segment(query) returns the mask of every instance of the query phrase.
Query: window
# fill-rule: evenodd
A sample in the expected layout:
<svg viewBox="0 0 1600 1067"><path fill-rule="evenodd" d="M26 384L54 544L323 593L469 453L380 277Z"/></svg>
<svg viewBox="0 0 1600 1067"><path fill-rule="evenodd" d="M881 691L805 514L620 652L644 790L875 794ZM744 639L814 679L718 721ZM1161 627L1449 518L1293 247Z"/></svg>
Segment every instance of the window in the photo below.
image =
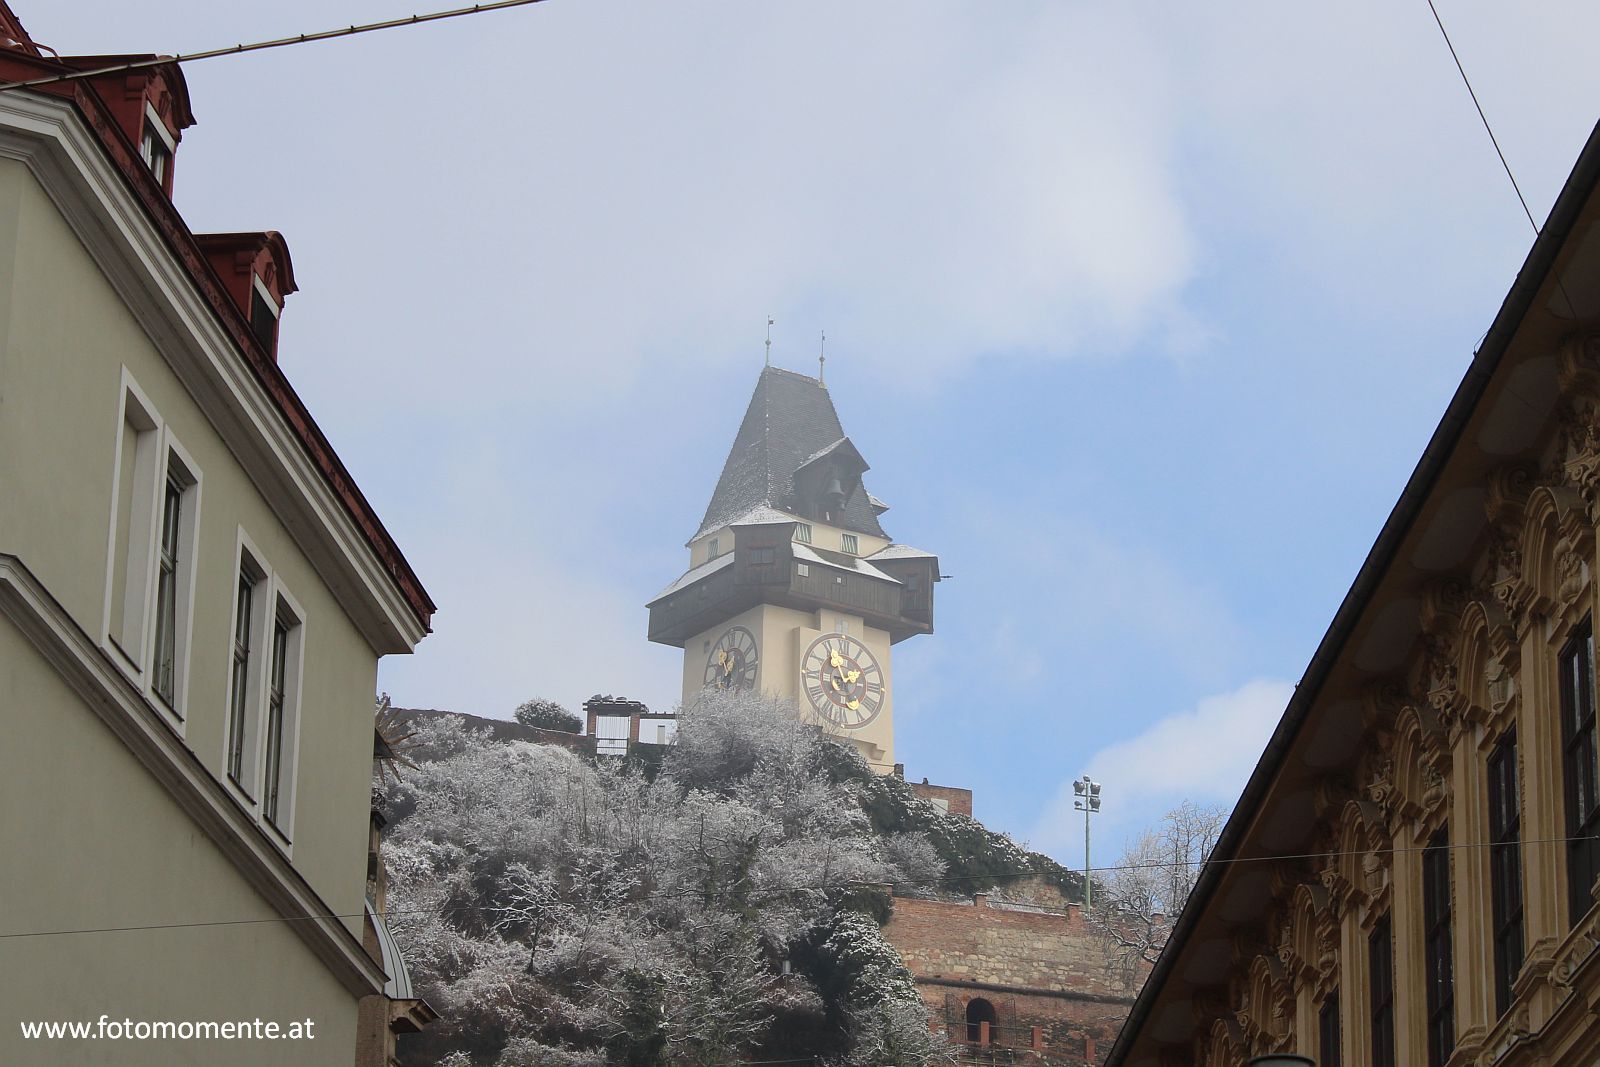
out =
<svg viewBox="0 0 1600 1067"><path fill-rule="evenodd" d="M1559 682L1563 740L1563 771L1568 843L1567 848L1569 925L1576 925L1593 905L1592 890L1600 868L1600 799L1597 795L1597 764L1594 689L1594 644L1591 621L1586 619L1562 650L1559 659Z"/></svg>
<svg viewBox="0 0 1600 1067"><path fill-rule="evenodd" d="M136 670L143 670L149 598L149 565L157 483L160 428L151 408L130 389L124 391L115 483L115 509L113 521L107 629L110 640Z"/></svg>
<svg viewBox="0 0 1600 1067"><path fill-rule="evenodd" d="M1453 970L1452 892L1448 827L1443 825L1430 839L1423 853L1424 934L1428 1029L1428 1060L1430 1067L1442 1067L1454 1049L1455 1036Z"/></svg>
<svg viewBox="0 0 1600 1067"><path fill-rule="evenodd" d="M242 562L238 576L233 631L230 680L229 722L227 768L229 776L247 795L251 793L246 771L253 765L253 754L250 750L253 721L253 703L251 699L252 656L255 632L255 606L257 587L264 583L264 575L247 555Z"/></svg>
<svg viewBox="0 0 1600 1067"><path fill-rule="evenodd" d="M852 554L856 554L859 552L857 535L852 533L844 533L841 537L841 550L846 553Z"/></svg>
<svg viewBox="0 0 1600 1067"><path fill-rule="evenodd" d="M808 544L812 543L812 528L809 523L797 522L794 527L793 540L800 543Z"/></svg>
<svg viewBox="0 0 1600 1067"><path fill-rule="evenodd" d="M258 276L253 276L253 285L250 318L251 331L266 352L270 354L275 352L276 334L280 312L278 306Z"/></svg>
<svg viewBox="0 0 1600 1067"><path fill-rule="evenodd" d="M713 537L708 541L707 556L707 561L717 558L719 554L719 538Z"/></svg>
<svg viewBox="0 0 1600 1067"><path fill-rule="evenodd" d="M849 624L847 619L843 617L837 617L835 624L835 633L848 635L849 631Z"/></svg>
<svg viewBox="0 0 1600 1067"><path fill-rule="evenodd" d="M126 674L181 726L185 691L199 480L196 468L126 374L115 465L105 611L105 638Z"/></svg>
<svg viewBox="0 0 1600 1067"><path fill-rule="evenodd" d="M303 614L276 575L246 541L241 531L229 668L229 694L225 760L228 776L255 814L285 843L289 841L292 819L299 717L300 682L305 644Z"/></svg>
<svg viewBox="0 0 1600 1067"><path fill-rule="evenodd" d="M1495 1002L1497 1016L1506 1013L1512 998L1512 988L1522 965L1524 954L1524 934L1520 845L1520 810L1517 779L1517 745L1514 731L1508 733L1491 752L1487 763L1489 812L1491 885L1494 955Z"/></svg>
<svg viewBox="0 0 1600 1067"><path fill-rule="evenodd" d="M1370 1011L1371 1067L1396 1067L1393 1010L1393 955L1390 917L1386 914L1374 927L1369 937L1368 948Z"/></svg>
<svg viewBox="0 0 1600 1067"><path fill-rule="evenodd" d="M1324 999L1320 1009L1318 1022L1320 1063L1322 1067L1342 1067L1339 993L1336 986Z"/></svg>
<svg viewBox="0 0 1600 1067"><path fill-rule="evenodd" d="M153 107L147 101L139 142L139 150L141 159L159 184L166 190L171 169L171 162L176 149L176 142L163 121Z"/></svg>
<svg viewBox="0 0 1600 1067"><path fill-rule="evenodd" d="M805 563L797 563L797 574L801 577L805 577L809 576L809 566Z"/></svg>
<svg viewBox="0 0 1600 1067"><path fill-rule="evenodd" d="M289 798L292 787L292 770L296 717L300 624L291 606L280 596L274 615L270 667L268 675L265 774L263 790L263 816L281 833L288 827Z"/></svg>
<svg viewBox="0 0 1600 1067"><path fill-rule="evenodd" d="M182 507L182 487L169 474L164 489L158 567L154 690L170 708L175 702L177 635L177 594L179 551L179 530Z"/></svg>
<svg viewBox="0 0 1600 1067"><path fill-rule="evenodd" d="M775 548L768 546L755 547L750 550L750 564L755 565L769 565L774 563L776 558Z"/></svg>

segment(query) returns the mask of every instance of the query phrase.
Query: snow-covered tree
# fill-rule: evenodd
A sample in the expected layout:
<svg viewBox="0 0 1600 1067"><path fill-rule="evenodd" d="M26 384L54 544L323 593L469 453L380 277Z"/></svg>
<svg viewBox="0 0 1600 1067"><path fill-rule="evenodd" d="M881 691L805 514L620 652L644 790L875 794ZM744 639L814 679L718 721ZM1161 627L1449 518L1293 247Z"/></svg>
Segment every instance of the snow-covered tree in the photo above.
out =
<svg viewBox="0 0 1600 1067"><path fill-rule="evenodd" d="M923 1065L943 1054L910 977L880 932L892 884L905 891L934 892L947 873L938 849L922 830L880 833L866 802L874 776L858 757L800 723L794 710L743 694L712 691L682 714L676 741L659 770L590 761L564 748L492 741L448 719L421 724L410 752L419 766L385 789L390 918L417 982L443 1018L403 1050L409 1062L498 1067L679 1064L712 1067L755 1059L806 1056L838 1064Z"/></svg>

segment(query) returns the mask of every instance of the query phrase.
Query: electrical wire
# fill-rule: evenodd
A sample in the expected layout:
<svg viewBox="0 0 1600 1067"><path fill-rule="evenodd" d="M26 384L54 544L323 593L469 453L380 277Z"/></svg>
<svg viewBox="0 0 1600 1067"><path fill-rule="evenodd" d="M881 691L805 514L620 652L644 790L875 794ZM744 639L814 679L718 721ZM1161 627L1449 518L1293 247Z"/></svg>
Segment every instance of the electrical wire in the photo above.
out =
<svg viewBox="0 0 1600 1067"><path fill-rule="evenodd" d="M1426 1L1482 123L1536 238L1543 234L1533 214L1466 72L1463 64L1433 0ZM1579 318L1575 305L1559 275L1553 278L1572 318Z"/></svg>
<svg viewBox="0 0 1600 1067"><path fill-rule="evenodd" d="M0 92L4 92L100 77L111 74L305 44L338 38L533 5L545 0L497 0L471 6L292 36L195 52L115 64L89 70L69 72L9 83L0 83Z"/></svg>
<svg viewBox="0 0 1600 1067"><path fill-rule="evenodd" d="M1397 855L1441 847L1449 850L1565 844L1593 839L1585 836L1530 839L1516 842L1453 842L1443 846L1402 847L1122 864L1090 868L1090 874L1187 868L1211 863L1221 866L1379 855ZM246 926L273 922L309 922L361 918L365 912L272 917L0 933L0 941L26 937L108 934L159 930ZM831 884L779 886L753 890L758 897L798 892L825 892L850 888L888 888L892 892L896 883L870 880L845 880ZM384 916L435 913L454 915L506 910L496 905L460 905L461 906L386 909ZM1020 878L1039 873L1031 869L1000 872L993 879L958 879L970 887L996 889L996 880ZM705 889L687 888L672 891L657 890L652 896L704 896ZM1034 911L1067 915L1073 912L1020 901L1010 902Z"/></svg>
<svg viewBox="0 0 1600 1067"><path fill-rule="evenodd" d="M1426 0L1431 12L1470 96L1483 126L1487 133L1536 237L1541 232L1486 115L1436 7L1433 0Z"/></svg>

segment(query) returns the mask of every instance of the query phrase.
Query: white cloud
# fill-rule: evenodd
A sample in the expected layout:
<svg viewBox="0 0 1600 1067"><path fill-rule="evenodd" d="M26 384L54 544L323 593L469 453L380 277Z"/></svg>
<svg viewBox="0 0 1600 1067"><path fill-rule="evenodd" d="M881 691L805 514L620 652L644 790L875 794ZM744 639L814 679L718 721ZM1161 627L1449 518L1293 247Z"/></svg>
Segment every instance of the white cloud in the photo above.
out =
<svg viewBox="0 0 1600 1067"><path fill-rule="evenodd" d="M1203 698L1194 708L1158 720L1134 737L1103 748L1088 761L1088 773L1131 802L1148 799L1232 803L1237 798L1293 692L1291 683L1257 678L1231 692Z"/></svg>
<svg viewBox="0 0 1600 1067"><path fill-rule="evenodd" d="M1289 682L1257 678L1234 690L1202 699L1195 707L1156 720L1131 738L1108 745L1089 757L1086 773L1103 784L1105 807L1094 828L1101 839L1119 842L1156 823L1164 812L1184 801L1228 806L1235 802L1294 690ZM1062 783L1030 836L1041 847L1067 862L1081 862L1082 815L1073 808L1074 795L1071 780ZM1109 860L1120 849L1120 843L1095 854Z"/></svg>

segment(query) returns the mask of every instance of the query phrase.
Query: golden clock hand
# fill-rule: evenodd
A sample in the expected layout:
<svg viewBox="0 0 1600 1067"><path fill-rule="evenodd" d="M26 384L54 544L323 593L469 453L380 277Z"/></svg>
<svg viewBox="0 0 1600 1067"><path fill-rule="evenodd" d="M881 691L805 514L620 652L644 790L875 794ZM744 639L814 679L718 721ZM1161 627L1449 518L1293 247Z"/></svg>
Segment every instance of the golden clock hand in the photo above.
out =
<svg viewBox="0 0 1600 1067"><path fill-rule="evenodd" d="M858 669L845 672L844 677L847 684L855 684L861 675L861 671Z"/></svg>
<svg viewBox="0 0 1600 1067"><path fill-rule="evenodd" d="M841 668L844 664L844 660L840 653L836 651L832 651L830 657L830 666L836 668Z"/></svg>
<svg viewBox="0 0 1600 1067"><path fill-rule="evenodd" d="M848 701L846 705L850 710L855 711L860 710L861 703L859 699L853 699Z"/></svg>

